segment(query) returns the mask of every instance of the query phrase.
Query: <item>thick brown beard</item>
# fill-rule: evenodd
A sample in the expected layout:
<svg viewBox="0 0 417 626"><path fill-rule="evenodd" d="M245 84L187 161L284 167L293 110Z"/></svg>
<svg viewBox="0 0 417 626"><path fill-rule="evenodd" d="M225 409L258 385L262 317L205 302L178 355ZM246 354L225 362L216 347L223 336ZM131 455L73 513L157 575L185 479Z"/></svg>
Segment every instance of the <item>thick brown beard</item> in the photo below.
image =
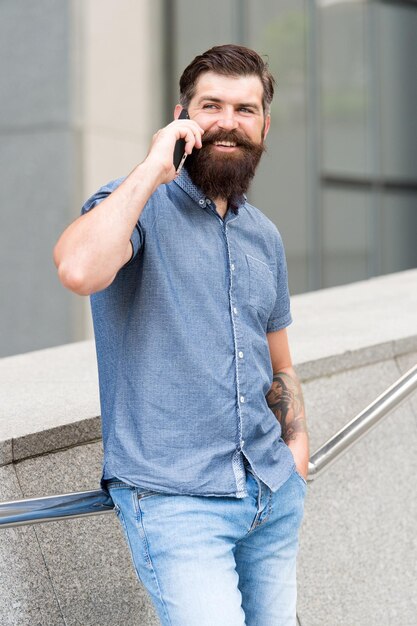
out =
<svg viewBox="0 0 417 626"><path fill-rule="evenodd" d="M194 149L192 154L188 156L184 164L193 182L212 200L219 198L227 201L230 206L235 207L240 197L247 191L255 173L256 168L265 149L263 141L258 144L241 135L235 131L216 131L206 133L203 137L203 145L201 149ZM216 141L231 141L237 144L239 150L232 152L224 152L216 151L212 144Z"/></svg>

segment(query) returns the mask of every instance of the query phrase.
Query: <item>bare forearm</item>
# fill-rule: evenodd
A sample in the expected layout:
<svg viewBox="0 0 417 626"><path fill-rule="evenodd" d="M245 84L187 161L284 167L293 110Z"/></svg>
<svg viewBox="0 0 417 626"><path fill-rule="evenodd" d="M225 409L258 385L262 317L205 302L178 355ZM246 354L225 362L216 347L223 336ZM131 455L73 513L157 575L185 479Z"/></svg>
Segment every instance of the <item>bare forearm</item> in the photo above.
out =
<svg viewBox="0 0 417 626"><path fill-rule="evenodd" d="M283 439L292 450L297 466L305 475L307 474L309 451L308 433L307 428L303 395L300 383L296 374L292 367L288 367L274 373L271 387L266 397L268 405L271 409L281 425Z"/></svg>
<svg viewBox="0 0 417 626"><path fill-rule="evenodd" d="M204 130L193 120L178 119L156 133L153 137L147 157L141 164L137 166L120 186L92 210L76 220L62 234L54 249L54 259L61 282L70 289L81 295L87 295L105 288L112 282L120 268L129 260L131 253L130 237L147 201L159 185L171 182L176 174L173 162L174 143L181 138L185 140L185 150L189 155L193 148L202 148L201 136Z"/></svg>
<svg viewBox="0 0 417 626"><path fill-rule="evenodd" d="M75 220L62 234L54 249L54 259L61 282L70 289L81 295L86 295L105 288L112 282L117 272L130 257L131 252L130 237L146 202L157 186L157 180L144 163L135 168L126 180L110 195L91 211Z"/></svg>

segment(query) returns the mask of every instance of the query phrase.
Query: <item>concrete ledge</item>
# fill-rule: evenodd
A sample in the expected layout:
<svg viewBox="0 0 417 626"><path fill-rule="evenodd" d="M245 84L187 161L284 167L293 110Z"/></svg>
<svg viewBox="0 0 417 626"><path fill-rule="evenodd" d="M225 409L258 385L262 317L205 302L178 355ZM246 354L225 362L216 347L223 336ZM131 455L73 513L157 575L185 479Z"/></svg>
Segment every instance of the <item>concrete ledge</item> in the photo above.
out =
<svg viewBox="0 0 417 626"><path fill-rule="evenodd" d="M302 381L330 376L336 373L394 358L417 350L417 331L414 314L417 309L417 270L411 270L348 285L309 293L293 297L292 304L294 323L289 330L293 358ZM0 416L0 466L41 454L97 440L100 436L100 407L94 342L90 340L16 356L0 359L0 401L2 409Z"/></svg>
<svg viewBox="0 0 417 626"><path fill-rule="evenodd" d="M302 379L313 378L330 375L337 372L401 355L417 350L417 329L415 313L417 309L417 270L410 270L347 285L294 296L292 300L293 325L288 329L294 362L297 366Z"/></svg>
<svg viewBox="0 0 417 626"><path fill-rule="evenodd" d="M298 375L303 382L314 379L329 376L351 369L380 362L387 359L392 359L417 350L417 336L412 336L399 340L373 345L354 351L348 350L343 353L310 361L299 363L295 360Z"/></svg>
<svg viewBox="0 0 417 626"><path fill-rule="evenodd" d="M101 437L100 410L95 350L93 341L86 341L0 359L0 377L1 381L0 398L2 409L0 416L0 465L6 464L48 452L96 440Z"/></svg>

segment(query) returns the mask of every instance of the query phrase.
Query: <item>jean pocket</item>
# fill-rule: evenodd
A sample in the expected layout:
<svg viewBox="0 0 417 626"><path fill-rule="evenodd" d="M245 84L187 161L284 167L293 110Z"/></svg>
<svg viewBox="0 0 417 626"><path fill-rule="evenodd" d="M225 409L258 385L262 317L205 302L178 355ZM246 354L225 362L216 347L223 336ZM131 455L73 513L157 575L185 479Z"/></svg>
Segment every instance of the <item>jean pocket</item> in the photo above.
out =
<svg viewBox="0 0 417 626"><path fill-rule="evenodd" d="M296 475L298 477L305 487L307 486L307 482L306 480L296 468L295 468L294 472Z"/></svg>
<svg viewBox="0 0 417 626"><path fill-rule="evenodd" d="M122 511L119 506L119 505L115 503L114 509L116 516L120 523L125 535L127 535L127 529L124 517Z"/></svg>
<svg viewBox="0 0 417 626"><path fill-rule="evenodd" d="M161 495L160 492L159 492L152 490L140 488L135 488L137 500L141 500L145 498L147 498L151 496Z"/></svg>

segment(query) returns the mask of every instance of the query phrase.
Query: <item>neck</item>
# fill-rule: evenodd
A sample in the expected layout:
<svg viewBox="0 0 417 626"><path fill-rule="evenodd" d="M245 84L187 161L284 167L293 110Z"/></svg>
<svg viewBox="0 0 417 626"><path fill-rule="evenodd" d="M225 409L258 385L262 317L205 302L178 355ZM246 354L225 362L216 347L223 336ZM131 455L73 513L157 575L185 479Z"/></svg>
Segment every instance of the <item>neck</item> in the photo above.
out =
<svg viewBox="0 0 417 626"><path fill-rule="evenodd" d="M215 198L216 209L218 213L222 218L223 219L227 211L228 207L228 205L227 200L219 198Z"/></svg>

